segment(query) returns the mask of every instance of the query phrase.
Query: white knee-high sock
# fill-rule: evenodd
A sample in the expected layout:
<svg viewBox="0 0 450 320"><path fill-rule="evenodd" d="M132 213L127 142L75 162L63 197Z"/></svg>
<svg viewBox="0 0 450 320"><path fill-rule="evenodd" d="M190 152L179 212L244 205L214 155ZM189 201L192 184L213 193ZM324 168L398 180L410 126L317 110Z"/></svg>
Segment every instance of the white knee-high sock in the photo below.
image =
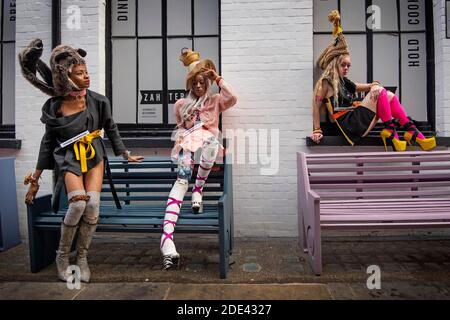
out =
<svg viewBox="0 0 450 320"><path fill-rule="evenodd" d="M188 188L188 181L184 179L178 179L173 186L168 198L167 205L165 215L163 228L163 232L160 245L161 251L163 255L170 255L177 254L176 248L174 242L173 235L180 211L182 204L183 199Z"/></svg>
<svg viewBox="0 0 450 320"><path fill-rule="evenodd" d="M194 188L193 187L192 193L192 197L195 198L202 194L203 187L208 177L216 159L218 152L219 146L215 141L213 142L207 142L204 147L202 152L199 166Z"/></svg>
<svg viewBox="0 0 450 320"><path fill-rule="evenodd" d="M68 209L64 219L64 223L68 226L77 226L85 210L86 206L86 202L88 199L86 196L86 190L76 190L69 193L67 197L69 201Z"/></svg>

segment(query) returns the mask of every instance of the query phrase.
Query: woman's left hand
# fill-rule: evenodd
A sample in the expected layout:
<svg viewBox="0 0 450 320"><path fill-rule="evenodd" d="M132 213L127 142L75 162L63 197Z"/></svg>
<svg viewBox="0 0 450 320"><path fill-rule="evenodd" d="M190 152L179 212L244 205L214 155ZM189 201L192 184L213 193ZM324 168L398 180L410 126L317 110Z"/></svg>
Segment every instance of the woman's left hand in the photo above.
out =
<svg viewBox="0 0 450 320"><path fill-rule="evenodd" d="M137 156L139 155L133 156L129 155L127 160L129 161L127 162L140 162L145 158L142 156Z"/></svg>

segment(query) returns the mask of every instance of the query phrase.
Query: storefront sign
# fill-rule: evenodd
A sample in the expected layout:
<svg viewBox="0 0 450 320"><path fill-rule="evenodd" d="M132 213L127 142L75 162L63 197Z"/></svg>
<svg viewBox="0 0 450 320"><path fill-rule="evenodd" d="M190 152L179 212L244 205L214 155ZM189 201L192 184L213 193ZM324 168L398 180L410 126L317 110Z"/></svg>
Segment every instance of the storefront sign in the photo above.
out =
<svg viewBox="0 0 450 320"><path fill-rule="evenodd" d="M112 0L112 36L135 36L136 30L136 0Z"/></svg>
<svg viewBox="0 0 450 320"><path fill-rule="evenodd" d="M138 123L157 124L159 124L163 122L163 117L162 104L156 105L139 105L138 116Z"/></svg>
<svg viewBox="0 0 450 320"><path fill-rule="evenodd" d="M425 0L401 0L400 3L401 27L401 31L420 31L425 30L426 24L426 19L425 12L426 14L425 5Z"/></svg>
<svg viewBox="0 0 450 320"><path fill-rule="evenodd" d="M410 116L419 121L427 121L427 85L426 34L422 33L406 33L401 35L401 59L402 63L401 68L401 95L403 104L408 107Z"/></svg>
<svg viewBox="0 0 450 320"><path fill-rule="evenodd" d="M16 7L16 1L14 0L10 0L8 1L4 1L3 4L3 15L4 13L3 22L3 41L15 41L15 35Z"/></svg>
<svg viewBox="0 0 450 320"><path fill-rule="evenodd" d="M161 104L164 102L162 101L163 91L161 90L142 90L140 91L141 95L141 99L140 104L145 105L157 104ZM187 92L184 90L168 90L167 95L168 100L168 104L172 104L176 102L178 100L182 98L186 97Z"/></svg>

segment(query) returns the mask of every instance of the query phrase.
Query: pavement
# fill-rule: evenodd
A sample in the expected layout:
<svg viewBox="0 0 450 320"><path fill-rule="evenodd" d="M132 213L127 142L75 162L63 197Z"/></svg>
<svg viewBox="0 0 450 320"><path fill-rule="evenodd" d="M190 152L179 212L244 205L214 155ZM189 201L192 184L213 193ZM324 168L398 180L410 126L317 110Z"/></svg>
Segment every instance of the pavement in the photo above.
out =
<svg viewBox="0 0 450 320"><path fill-rule="evenodd" d="M0 253L0 300L32 300L92 300L101 299L140 300L262 300L372 300L437 299L450 300L450 236L413 235L409 234L380 236L376 235L351 237L343 236L325 236L323 242L323 276L315 276L311 271L304 254L298 250L297 238L236 238L228 278L222 281L219 276L218 236L198 235L176 235L177 248L181 255L181 266L179 270L161 271L161 259L159 251L159 237L155 235L129 234L111 234L101 233L94 236L89 256L89 260L92 273L91 284L81 284L80 288L69 289L66 283L57 281L54 263L34 275L29 270L28 247L26 243ZM369 289L367 268L374 265L380 268L380 289Z"/></svg>

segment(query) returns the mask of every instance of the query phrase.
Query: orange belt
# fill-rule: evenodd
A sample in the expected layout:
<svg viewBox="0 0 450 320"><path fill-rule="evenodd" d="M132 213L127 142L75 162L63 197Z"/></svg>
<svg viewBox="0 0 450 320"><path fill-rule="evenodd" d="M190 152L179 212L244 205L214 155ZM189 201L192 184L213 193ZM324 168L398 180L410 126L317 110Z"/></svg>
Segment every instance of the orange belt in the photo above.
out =
<svg viewBox="0 0 450 320"><path fill-rule="evenodd" d="M362 106L362 102L360 101L354 101L352 105L353 107L354 108L349 108L335 113L331 115L332 119L335 120L341 117L352 110L354 110L354 109Z"/></svg>

